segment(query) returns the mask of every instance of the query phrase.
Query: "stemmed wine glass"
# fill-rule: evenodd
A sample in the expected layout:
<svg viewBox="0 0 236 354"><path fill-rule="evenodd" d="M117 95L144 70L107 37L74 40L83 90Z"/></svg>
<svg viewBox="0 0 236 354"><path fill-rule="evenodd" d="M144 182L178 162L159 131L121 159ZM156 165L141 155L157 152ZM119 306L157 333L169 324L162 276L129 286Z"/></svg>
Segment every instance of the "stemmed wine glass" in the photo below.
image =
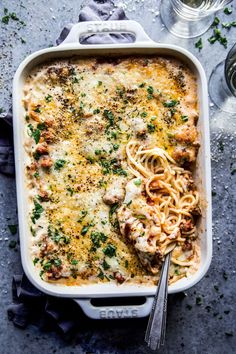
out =
<svg viewBox="0 0 236 354"><path fill-rule="evenodd" d="M204 33L211 25L213 21L213 14L217 11L223 8L233 0L161 0L160 12L162 20L167 29L173 34L179 37L186 38L191 38L196 37Z"/></svg>
<svg viewBox="0 0 236 354"><path fill-rule="evenodd" d="M235 43L229 52L227 56L225 61L220 62L213 70L210 77L209 84L209 93L210 97L214 104L215 104L223 111L230 113L236 113L236 45Z"/></svg>

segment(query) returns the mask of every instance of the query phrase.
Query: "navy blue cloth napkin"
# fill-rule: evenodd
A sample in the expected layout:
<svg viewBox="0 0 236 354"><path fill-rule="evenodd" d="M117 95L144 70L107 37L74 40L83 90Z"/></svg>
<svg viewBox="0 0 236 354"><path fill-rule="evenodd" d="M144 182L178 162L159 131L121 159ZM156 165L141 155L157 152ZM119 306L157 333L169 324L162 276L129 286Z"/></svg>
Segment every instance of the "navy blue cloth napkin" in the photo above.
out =
<svg viewBox="0 0 236 354"><path fill-rule="evenodd" d="M45 329L57 329L65 335L69 335L78 324L78 315L83 316L79 307L73 300L57 298L45 295L33 286L26 277L25 275L17 275L13 277L13 304L8 307L8 315L15 325L24 329L30 323L34 323ZM84 7L79 15L79 22L97 20L122 20L127 19L123 10L115 7L113 2L109 0L92 0ZM12 144L11 119L11 111L0 119L0 173L10 174L14 174L14 168ZM85 44L124 42L133 42L133 36L129 34L97 34L85 36L82 41ZM73 24L68 24L62 31L56 43L60 44L67 36Z"/></svg>

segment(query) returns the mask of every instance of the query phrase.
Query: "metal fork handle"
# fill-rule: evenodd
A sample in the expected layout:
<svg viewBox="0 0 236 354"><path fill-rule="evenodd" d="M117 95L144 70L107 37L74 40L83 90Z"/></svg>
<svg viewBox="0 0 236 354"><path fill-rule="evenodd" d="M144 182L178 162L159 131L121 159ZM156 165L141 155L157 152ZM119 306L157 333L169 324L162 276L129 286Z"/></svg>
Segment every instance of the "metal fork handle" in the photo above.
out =
<svg viewBox="0 0 236 354"><path fill-rule="evenodd" d="M145 339L151 349L155 350L164 344L166 328L167 305L168 289L168 279L170 260L171 256L171 252L165 256L165 260L162 267L160 278L157 289L154 299L152 308L146 332Z"/></svg>

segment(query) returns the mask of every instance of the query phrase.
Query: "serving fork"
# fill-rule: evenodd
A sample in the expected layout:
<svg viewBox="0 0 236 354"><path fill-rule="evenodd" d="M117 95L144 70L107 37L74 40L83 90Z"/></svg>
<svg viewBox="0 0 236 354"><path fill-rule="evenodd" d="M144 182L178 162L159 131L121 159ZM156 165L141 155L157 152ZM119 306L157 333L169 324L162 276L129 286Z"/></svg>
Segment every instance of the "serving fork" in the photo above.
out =
<svg viewBox="0 0 236 354"><path fill-rule="evenodd" d="M167 306L168 290L168 281L170 261L172 252L176 245L176 243L170 244L170 246L166 254L165 259L162 266L160 278L157 288L152 307L145 335L145 340L148 345L150 349L154 350L159 349L160 345L164 345L166 329Z"/></svg>

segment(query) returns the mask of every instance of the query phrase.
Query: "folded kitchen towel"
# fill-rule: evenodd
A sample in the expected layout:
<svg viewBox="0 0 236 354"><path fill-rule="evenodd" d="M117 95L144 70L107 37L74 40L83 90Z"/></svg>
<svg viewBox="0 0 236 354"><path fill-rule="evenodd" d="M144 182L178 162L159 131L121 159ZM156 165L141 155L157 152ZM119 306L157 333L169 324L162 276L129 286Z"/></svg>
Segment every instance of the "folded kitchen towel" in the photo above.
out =
<svg viewBox="0 0 236 354"><path fill-rule="evenodd" d="M8 306L8 316L18 328L26 328L29 323L32 323L39 326L42 330L57 330L67 339L73 331L79 325L78 320L83 316L78 306L74 301L70 299L56 298L48 296L41 292L31 284L25 275L15 275L13 278L12 290L13 300L13 304Z"/></svg>
<svg viewBox="0 0 236 354"><path fill-rule="evenodd" d="M61 299L45 295L33 286L26 277L25 275L15 275L13 278L13 304L8 307L8 315L15 325L24 329L30 323L38 324L42 328L57 329L62 333L66 335L72 331L77 326L78 318L78 314L83 316L77 304L72 299ZM79 16L79 22L97 20L123 20L127 18L123 10L114 6L113 2L109 0L105 1L101 0L91 0L82 10ZM10 174L14 174L14 168L12 144L12 116L10 111L8 114L1 116L0 124L0 173ZM93 35L83 36L82 43L87 44L123 42L133 42L133 36L129 34L97 34ZM56 42L59 45L67 36L73 24L68 24L62 31Z"/></svg>
<svg viewBox="0 0 236 354"><path fill-rule="evenodd" d="M11 175L14 175L14 161L12 143L12 113L10 109L9 112L0 114L0 173ZM82 10L79 15L79 22L99 20L105 21L108 20L128 20L123 10L115 5L111 0L91 0ZM132 34L98 34L83 36L80 43L87 44L122 43L133 42L134 38ZM65 26L56 42L57 45L61 44L68 34L73 25L72 23Z"/></svg>

